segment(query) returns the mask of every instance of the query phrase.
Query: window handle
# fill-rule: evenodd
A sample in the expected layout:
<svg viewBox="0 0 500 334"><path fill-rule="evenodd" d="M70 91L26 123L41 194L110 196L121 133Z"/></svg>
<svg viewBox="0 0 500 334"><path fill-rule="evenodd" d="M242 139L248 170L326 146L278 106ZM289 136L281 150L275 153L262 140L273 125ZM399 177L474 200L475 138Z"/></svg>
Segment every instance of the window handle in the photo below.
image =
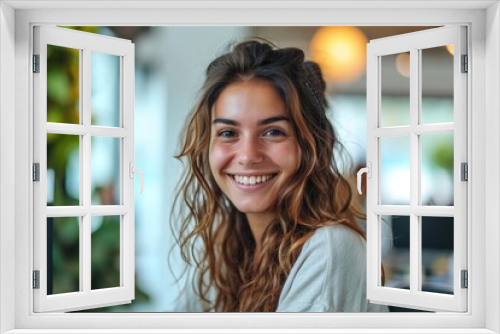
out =
<svg viewBox="0 0 500 334"><path fill-rule="evenodd" d="M371 178L371 162L368 162L367 165L369 166L360 169L357 173L357 187L359 194L362 194L361 185L361 177L363 173L367 173L367 177L370 178Z"/></svg>
<svg viewBox="0 0 500 334"><path fill-rule="evenodd" d="M132 160L129 164L129 176L132 180L134 177L134 173L139 173L140 177L140 194L142 194L144 185L144 174L142 170L134 167L134 163Z"/></svg>

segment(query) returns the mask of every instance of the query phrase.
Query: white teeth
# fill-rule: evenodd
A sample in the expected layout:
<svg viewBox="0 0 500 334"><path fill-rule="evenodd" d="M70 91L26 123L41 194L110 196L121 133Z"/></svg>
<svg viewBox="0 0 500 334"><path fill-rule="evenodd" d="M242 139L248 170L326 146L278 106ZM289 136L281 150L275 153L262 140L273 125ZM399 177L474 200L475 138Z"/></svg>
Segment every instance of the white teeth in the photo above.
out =
<svg viewBox="0 0 500 334"><path fill-rule="evenodd" d="M272 175L252 176L247 176L233 175L233 177L238 183L246 185L253 185L259 183L263 183L267 181L271 178L272 178Z"/></svg>

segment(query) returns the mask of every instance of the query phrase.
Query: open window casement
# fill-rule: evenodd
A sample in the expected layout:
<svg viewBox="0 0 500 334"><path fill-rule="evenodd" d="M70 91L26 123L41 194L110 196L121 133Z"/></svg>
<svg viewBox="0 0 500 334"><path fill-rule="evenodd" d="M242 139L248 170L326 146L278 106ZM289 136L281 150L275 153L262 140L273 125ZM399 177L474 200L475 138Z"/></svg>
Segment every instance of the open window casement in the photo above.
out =
<svg viewBox="0 0 500 334"><path fill-rule="evenodd" d="M434 29L370 41L367 47L367 253L368 260L367 295L370 302L416 309L440 311L454 311L463 312L467 310L467 237L466 233L467 203L467 133L466 129L467 95L467 64L466 27L453 26ZM409 270L405 284L390 286L382 283L382 269L385 251L397 237L385 232L395 227L406 228L408 232L408 254L399 258ZM443 52L445 46L451 50L448 80L451 105L450 116L441 118L427 101L426 97L444 94L428 88L438 79L433 76L429 55L439 49ZM450 239L451 249L445 275L449 278L448 285L440 289L439 282L433 282L427 275L427 258L431 252L427 247L429 235L440 238L444 228ZM384 99L391 93L385 71L390 71L388 59L397 59L400 54L403 61L409 59L409 78L405 93L401 94L401 86L397 98L404 98L402 103L391 105ZM437 194L429 193L443 190L439 184L446 176L440 168L426 161L429 151L443 145L442 138L448 138L447 148L435 154L437 161L448 159L450 196L447 202L436 201Z"/></svg>
<svg viewBox="0 0 500 334"><path fill-rule="evenodd" d="M129 303L134 299L134 172L140 172L134 165L134 45L131 41L61 28L37 26L34 30L33 79L34 85L34 253L33 286L35 312L62 312ZM113 275L101 275L102 269L114 268Z"/></svg>

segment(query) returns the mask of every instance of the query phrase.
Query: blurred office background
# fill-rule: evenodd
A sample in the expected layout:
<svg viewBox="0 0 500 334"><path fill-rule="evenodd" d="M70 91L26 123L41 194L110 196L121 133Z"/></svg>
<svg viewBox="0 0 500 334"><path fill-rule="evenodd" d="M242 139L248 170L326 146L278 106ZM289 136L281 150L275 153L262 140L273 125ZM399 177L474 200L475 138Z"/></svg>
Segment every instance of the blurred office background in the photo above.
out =
<svg viewBox="0 0 500 334"><path fill-rule="evenodd" d="M174 242L169 223L174 188L182 171L182 166L173 156L178 152L180 133L204 79L204 72L210 61L225 51L230 43L246 37L256 36L266 38L280 47L294 46L303 49L307 57L320 63L327 81L327 94L331 107L329 116L352 160L344 165L345 173L353 175L366 164L366 43L370 40L431 28L427 27L179 27L70 27L79 30L132 40L135 45L135 165L145 172L144 193L138 194L139 183L136 177L136 298L131 304L92 310L100 312L161 312L196 311L189 289L182 291L187 278L177 283L172 271L178 274L183 270L183 265L175 250L168 263L169 253ZM451 73L453 48L426 49L423 54L422 123L453 122L453 77ZM48 77L48 122L78 123L78 54L75 50L52 47L48 55L49 70ZM453 134L422 136L422 205L453 205ZM426 290L452 293L453 219L440 219L436 223L430 216L422 222L423 279ZM78 205L79 156L76 136L47 135L48 161L48 205ZM50 232L50 264L52 272L49 293L62 293L78 290L78 222L66 222L62 219L53 222ZM409 54L382 57L382 126L409 125ZM409 141L404 138L384 138L381 147L382 204L409 204ZM92 57L92 124L113 126L117 121L117 93L119 89L119 61L117 57L99 54ZM92 222L93 267L92 287L99 288L116 286L119 277L119 225L110 218L95 218ZM384 244L382 255L387 275L386 286L408 289L409 280L409 217L383 216ZM115 204L119 191L117 159L110 158L119 154L119 144L107 137L92 142L92 178L93 204Z"/></svg>

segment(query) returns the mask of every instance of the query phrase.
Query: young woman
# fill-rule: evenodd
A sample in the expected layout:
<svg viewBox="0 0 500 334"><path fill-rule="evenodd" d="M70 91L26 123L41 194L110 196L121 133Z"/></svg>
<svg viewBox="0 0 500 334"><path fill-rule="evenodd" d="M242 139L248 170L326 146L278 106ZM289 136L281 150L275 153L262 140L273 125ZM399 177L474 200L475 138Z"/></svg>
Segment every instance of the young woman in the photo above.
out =
<svg viewBox="0 0 500 334"><path fill-rule="evenodd" d="M215 59L207 68L206 79L198 101L189 118L179 158L187 159L187 169L181 181L178 199L184 200L189 212L183 217L178 238L184 259L197 267L197 293L205 303L207 311L350 312L387 311L387 307L368 303L366 299L366 252L363 229L355 221L364 215L355 208L352 189L337 167L341 147L334 130L326 115L325 85L319 68L314 62L304 61L304 53L296 48L279 49L265 41L251 40L236 45L227 53Z"/></svg>

